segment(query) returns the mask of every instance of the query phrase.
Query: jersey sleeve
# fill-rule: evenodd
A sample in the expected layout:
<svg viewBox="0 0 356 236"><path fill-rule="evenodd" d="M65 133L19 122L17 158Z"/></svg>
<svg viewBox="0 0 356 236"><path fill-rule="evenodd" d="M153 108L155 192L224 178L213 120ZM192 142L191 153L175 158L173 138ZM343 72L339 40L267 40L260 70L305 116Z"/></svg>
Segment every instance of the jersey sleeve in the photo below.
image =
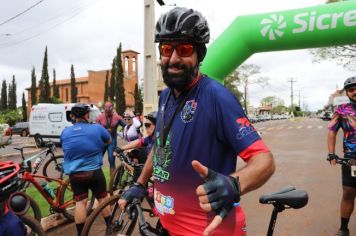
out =
<svg viewBox="0 0 356 236"><path fill-rule="evenodd" d="M331 131L337 132L341 126L340 118L341 114L340 116L340 110L342 109L340 105L335 111L331 120L328 126L328 129Z"/></svg>
<svg viewBox="0 0 356 236"><path fill-rule="evenodd" d="M100 125L97 126L99 126L100 134L101 132L101 137L104 142L105 143L109 142L111 137L110 133L104 128Z"/></svg>
<svg viewBox="0 0 356 236"><path fill-rule="evenodd" d="M252 156L258 153L264 152L268 152L269 150L262 140L255 128L253 127L235 96L223 86L215 87L213 93L216 118L217 134L220 140L233 148L236 153L245 160L247 160Z"/></svg>

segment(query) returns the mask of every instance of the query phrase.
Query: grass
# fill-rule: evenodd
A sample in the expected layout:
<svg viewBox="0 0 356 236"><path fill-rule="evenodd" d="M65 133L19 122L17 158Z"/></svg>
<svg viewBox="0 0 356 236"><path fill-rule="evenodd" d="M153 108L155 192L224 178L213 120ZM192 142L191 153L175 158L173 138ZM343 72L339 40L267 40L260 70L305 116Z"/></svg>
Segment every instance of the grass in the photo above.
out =
<svg viewBox="0 0 356 236"><path fill-rule="evenodd" d="M42 217L45 217L51 214L50 211L50 206L49 204L37 189L33 186L32 186L28 188L27 188L26 192L30 197L36 201L40 208L41 209ZM108 185L110 178L109 168L107 167L103 167L104 177L105 175L107 185ZM56 189L58 184L55 182L50 182L49 185L50 185L52 189ZM69 199L68 195L66 195L65 199ZM33 214L30 210L29 214L33 216ZM38 181L40 181L39 178ZM56 201L56 200L57 199L53 200Z"/></svg>

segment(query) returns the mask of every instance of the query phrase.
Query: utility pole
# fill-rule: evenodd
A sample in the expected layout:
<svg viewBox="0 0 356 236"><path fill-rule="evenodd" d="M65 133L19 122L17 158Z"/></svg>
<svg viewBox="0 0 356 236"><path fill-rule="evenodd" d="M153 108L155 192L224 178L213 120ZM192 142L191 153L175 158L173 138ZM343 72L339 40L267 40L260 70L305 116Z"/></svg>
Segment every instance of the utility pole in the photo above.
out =
<svg viewBox="0 0 356 236"><path fill-rule="evenodd" d="M157 110L158 104L158 98L157 89L158 91L157 82L158 76L157 65L156 50L154 41L155 19L155 15L154 6L155 0L144 0L144 61L144 114L147 114L152 111Z"/></svg>
<svg viewBox="0 0 356 236"><path fill-rule="evenodd" d="M301 107L301 100L300 89L299 92L299 100L298 105L300 109Z"/></svg>
<svg viewBox="0 0 356 236"><path fill-rule="evenodd" d="M293 83L297 81L292 79L294 78L291 78L288 82L292 83L291 84L291 112L293 112L294 111L293 106L294 108L293 99L293 95L294 97L293 92Z"/></svg>

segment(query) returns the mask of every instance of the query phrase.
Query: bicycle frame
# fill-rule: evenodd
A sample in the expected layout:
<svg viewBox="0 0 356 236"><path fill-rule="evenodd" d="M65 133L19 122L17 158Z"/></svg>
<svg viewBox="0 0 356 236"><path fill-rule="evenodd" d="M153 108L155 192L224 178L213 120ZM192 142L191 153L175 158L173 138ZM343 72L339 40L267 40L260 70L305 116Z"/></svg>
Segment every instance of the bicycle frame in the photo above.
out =
<svg viewBox="0 0 356 236"><path fill-rule="evenodd" d="M75 205L75 201L72 199L68 201L61 205L59 203L60 199L60 195L61 189L65 183L65 181L60 179L56 179L40 175L31 174L30 172L26 171L22 175L21 179L25 182L31 182L44 198L56 212L61 212L67 207L71 205ZM55 201L49 196L48 195L43 188L36 179L37 178L44 179L47 181L53 181L57 182L58 185L56 189L56 194Z"/></svg>

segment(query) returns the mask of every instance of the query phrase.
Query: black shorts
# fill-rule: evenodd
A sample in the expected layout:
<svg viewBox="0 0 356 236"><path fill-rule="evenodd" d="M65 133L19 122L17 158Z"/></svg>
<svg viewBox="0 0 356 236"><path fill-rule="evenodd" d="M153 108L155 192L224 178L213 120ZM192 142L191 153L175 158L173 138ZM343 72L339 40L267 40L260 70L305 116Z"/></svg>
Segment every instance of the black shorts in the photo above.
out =
<svg viewBox="0 0 356 236"><path fill-rule="evenodd" d="M356 188L356 177L352 177L351 174L351 167L349 166L342 165L342 185L345 186ZM356 158L355 156L350 156L346 154L345 153L345 158Z"/></svg>
<svg viewBox="0 0 356 236"><path fill-rule="evenodd" d="M88 190L90 189L95 197L95 198L100 199L107 196L106 181L105 177L101 168L97 170L93 171L93 173L89 178L80 180L72 178L73 174L70 175L70 181L74 196L75 201L80 201L86 198L88 198ZM79 173L83 173L85 172L81 172Z"/></svg>

